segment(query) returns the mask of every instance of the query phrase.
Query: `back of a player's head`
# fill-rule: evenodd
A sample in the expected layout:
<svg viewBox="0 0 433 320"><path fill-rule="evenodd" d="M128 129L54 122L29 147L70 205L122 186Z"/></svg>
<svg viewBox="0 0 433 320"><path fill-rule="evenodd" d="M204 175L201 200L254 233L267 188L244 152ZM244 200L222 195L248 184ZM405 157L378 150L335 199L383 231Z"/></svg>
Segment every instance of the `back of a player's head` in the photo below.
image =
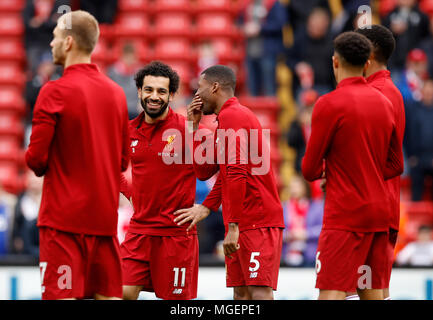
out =
<svg viewBox="0 0 433 320"><path fill-rule="evenodd" d="M391 31L387 28L381 25L372 25L368 28L358 28L355 32L363 35L368 38L371 42L373 46L374 59L379 62L386 65L391 56L395 49L396 43L393 35Z"/></svg>
<svg viewBox="0 0 433 320"><path fill-rule="evenodd" d="M164 77L169 79L169 92L173 94L176 93L179 87L180 80L179 76L176 71L175 71L168 65L162 62L158 61L152 61L137 72L134 79L135 79L137 89L141 89L143 85L143 81L146 76Z"/></svg>
<svg viewBox="0 0 433 320"><path fill-rule="evenodd" d="M364 36L358 33L350 31L351 32L345 32L336 37L334 41L334 47L335 51L338 55L341 60L342 64L348 67L363 68L367 62L370 56L372 48L371 42Z"/></svg>
<svg viewBox="0 0 433 320"><path fill-rule="evenodd" d="M217 82L223 90L230 90L234 92L236 87L236 76L233 70L227 66L221 65L216 65L210 67L206 69L201 73L206 81L213 83Z"/></svg>
<svg viewBox="0 0 433 320"><path fill-rule="evenodd" d="M100 31L98 23L95 17L89 13L81 10L69 12L61 16L59 20L58 25L62 31L65 37L70 36L73 38L79 50L87 54L91 54L95 47L99 38Z"/></svg>

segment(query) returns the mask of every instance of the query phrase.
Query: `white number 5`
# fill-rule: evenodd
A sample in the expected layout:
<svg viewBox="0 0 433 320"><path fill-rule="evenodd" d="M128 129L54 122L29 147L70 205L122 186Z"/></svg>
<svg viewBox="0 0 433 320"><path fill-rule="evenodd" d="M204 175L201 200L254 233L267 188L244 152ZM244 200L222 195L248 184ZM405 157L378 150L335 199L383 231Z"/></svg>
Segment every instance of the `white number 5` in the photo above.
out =
<svg viewBox="0 0 433 320"><path fill-rule="evenodd" d="M249 271L252 272L254 272L258 270L260 266L260 264L258 260L254 258L260 255L260 252L252 252L251 254L250 263L253 263L254 265L254 267L249 267Z"/></svg>

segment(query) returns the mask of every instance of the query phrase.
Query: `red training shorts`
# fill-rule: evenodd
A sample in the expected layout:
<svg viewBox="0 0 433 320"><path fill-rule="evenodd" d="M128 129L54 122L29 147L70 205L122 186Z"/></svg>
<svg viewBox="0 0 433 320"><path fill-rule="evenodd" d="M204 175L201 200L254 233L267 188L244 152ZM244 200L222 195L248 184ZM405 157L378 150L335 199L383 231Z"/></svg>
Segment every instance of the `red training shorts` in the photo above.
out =
<svg viewBox="0 0 433 320"><path fill-rule="evenodd" d="M335 290L349 292L353 292L357 289L382 289L386 288L388 275L389 256L387 252L389 244L389 232L370 232L364 233L339 230L322 230L319 239L316 257L316 288L324 290Z"/></svg>
<svg viewBox="0 0 433 320"><path fill-rule="evenodd" d="M197 235L180 236L152 236L127 232L125 239L120 246L121 250L124 285L137 286L143 286L144 291L154 292L158 298L169 300L185 300L197 298L198 270L199 265L198 248L198 239Z"/></svg>
<svg viewBox="0 0 433 320"><path fill-rule="evenodd" d="M42 295L42 300L49 300L71 298L83 299L88 298L94 298L98 294L108 297L115 297L122 298L122 280L119 244L116 236L100 236L69 233L42 226L39 230L40 240L40 264Z"/></svg>
<svg viewBox="0 0 433 320"><path fill-rule="evenodd" d="M267 286L276 291L277 287L282 245L282 228L259 228L257 229L247 230L240 233L238 242L240 246L239 250L232 254L232 258L225 257L226 269L226 283L227 287L251 286Z"/></svg>

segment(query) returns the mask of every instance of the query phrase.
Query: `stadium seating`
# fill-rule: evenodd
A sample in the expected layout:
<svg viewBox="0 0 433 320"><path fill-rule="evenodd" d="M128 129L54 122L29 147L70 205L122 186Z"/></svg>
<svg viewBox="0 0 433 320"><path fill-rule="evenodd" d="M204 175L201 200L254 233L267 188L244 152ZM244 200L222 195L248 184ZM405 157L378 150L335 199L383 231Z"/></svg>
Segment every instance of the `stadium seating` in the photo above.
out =
<svg viewBox="0 0 433 320"><path fill-rule="evenodd" d="M23 44L21 40L20 39L6 38L0 40L0 61L4 62L9 61L17 61L21 63L25 63L25 52Z"/></svg>
<svg viewBox="0 0 433 320"><path fill-rule="evenodd" d="M17 63L4 62L0 62L0 85L7 85L16 86L19 88L23 89L26 79L21 66Z"/></svg>
<svg viewBox="0 0 433 320"><path fill-rule="evenodd" d="M18 13L24 8L25 4L25 0L1 0L0 3L0 12L7 12Z"/></svg>
<svg viewBox="0 0 433 320"><path fill-rule="evenodd" d="M20 145L19 141L16 137L4 135L0 135L0 161L17 161L17 155L19 154L20 150Z"/></svg>
<svg viewBox="0 0 433 320"><path fill-rule="evenodd" d="M144 12L148 12L151 4L149 0L119 0L118 3L118 11L121 12L138 12L142 11Z"/></svg>
<svg viewBox="0 0 433 320"><path fill-rule="evenodd" d="M18 193L22 185L22 181L19 176L18 165L13 161L0 161L0 183L5 190L12 193Z"/></svg>
<svg viewBox="0 0 433 320"><path fill-rule="evenodd" d="M165 13L156 14L154 22L153 35L157 38L162 36L191 37L193 36L192 31L192 21L190 15L186 13L178 12L169 12Z"/></svg>
<svg viewBox="0 0 433 320"><path fill-rule="evenodd" d="M15 37L22 36L24 33L24 27L21 15L20 13L1 13L0 16L0 36L1 38L6 37Z"/></svg>
<svg viewBox="0 0 433 320"><path fill-rule="evenodd" d="M23 138L23 134L24 130L23 125L20 120L20 118L15 112L11 111L1 111L0 114L0 136L4 137L6 136L11 137L15 137L21 139Z"/></svg>
<svg viewBox="0 0 433 320"><path fill-rule="evenodd" d="M224 64L228 64L231 62L233 62L239 65L239 64L243 63L245 56L244 48L240 46L236 45L236 42L229 38L214 38L210 40L210 41L215 49L218 57L219 63Z"/></svg>
<svg viewBox="0 0 433 320"><path fill-rule="evenodd" d="M188 40L181 38L176 38L172 37L170 38L160 38L156 41L153 54L153 60L174 60L188 62L192 63L197 58Z"/></svg>
<svg viewBox="0 0 433 320"><path fill-rule="evenodd" d="M211 0L213 1L205 0L197 0L195 4L195 13L199 14L202 13L223 13L236 14L238 10L238 6L237 3L231 0Z"/></svg>
<svg viewBox="0 0 433 320"><path fill-rule="evenodd" d="M421 0L419 4L421 10L431 17L433 17L433 1L429 0Z"/></svg>
<svg viewBox="0 0 433 320"><path fill-rule="evenodd" d="M155 14L162 13L175 12L179 13L181 12L188 13L192 13L191 1L187 0L154 0L154 2L151 11Z"/></svg>
<svg viewBox="0 0 433 320"><path fill-rule="evenodd" d="M6 86L0 86L0 112L5 111L13 111L16 115L24 116L26 109L24 100L18 88L14 87Z"/></svg>
<svg viewBox="0 0 433 320"><path fill-rule="evenodd" d="M142 39L147 37L150 28L149 19L147 15L142 13L122 13L117 16L114 27L113 36L117 38L137 38Z"/></svg>
<svg viewBox="0 0 433 320"><path fill-rule="evenodd" d="M231 38L237 40L240 38L240 34L239 30L235 26L233 17L229 14L225 13L205 13L201 14L198 14L196 18L196 38L200 40L218 37L224 37Z"/></svg>

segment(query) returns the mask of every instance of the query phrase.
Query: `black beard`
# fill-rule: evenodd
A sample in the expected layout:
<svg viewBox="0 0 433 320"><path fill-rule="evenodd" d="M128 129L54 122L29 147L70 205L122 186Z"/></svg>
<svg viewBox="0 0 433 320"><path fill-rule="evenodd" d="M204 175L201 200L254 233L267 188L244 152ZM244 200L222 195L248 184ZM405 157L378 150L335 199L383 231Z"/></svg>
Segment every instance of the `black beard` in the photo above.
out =
<svg viewBox="0 0 433 320"><path fill-rule="evenodd" d="M155 113L150 112L147 107L148 98L144 100L140 99L140 102L143 109L147 115L153 119L157 118L163 114L167 108L169 104L169 102L164 103L159 110Z"/></svg>

